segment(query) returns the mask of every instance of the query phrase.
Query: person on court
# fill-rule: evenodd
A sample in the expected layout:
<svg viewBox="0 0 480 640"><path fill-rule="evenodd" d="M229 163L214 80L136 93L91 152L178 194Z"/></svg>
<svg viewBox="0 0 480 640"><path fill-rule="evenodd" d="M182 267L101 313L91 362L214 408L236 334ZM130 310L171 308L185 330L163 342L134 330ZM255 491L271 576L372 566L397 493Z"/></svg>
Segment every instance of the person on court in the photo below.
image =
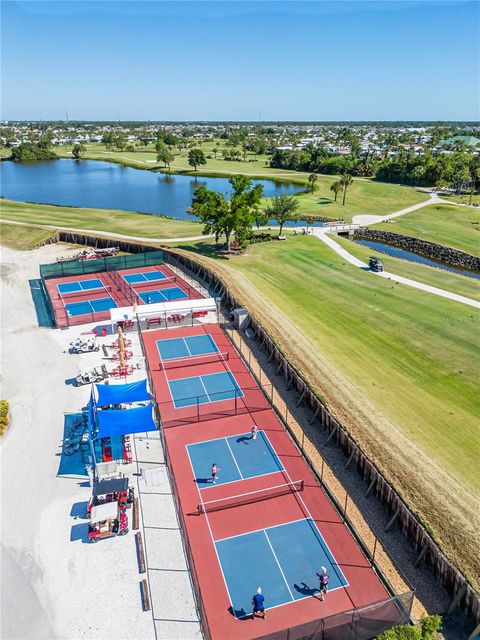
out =
<svg viewBox="0 0 480 640"><path fill-rule="evenodd" d="M215 462L214 464L213 462L211 470L212 483L215 484L218 476L218 470L219 470Z"/></svg>
<svg viewBox="0 0 480 640"><path fill-rule="evenodd" d="M257 426L254 424L251 428L252 439L255 440L256 440L257 436L259 430Z"/></svg>
<svg viewBox="0 0 480 640"><path fill-rule="evenodd" d="M319 588L320 594L320 600L322 601L324 600L327 593L328 587L328 576L326 568L323 565L321 568L321 573L316 572L318 577L319 577L320 584Z"/></svg>
<svg viewBox="0 0 480 640"><path fill-rule="evenodd" d="M252 599L253 610L252 615L253 621L257 617L257 613L262 614L263 619L266 620L266 613L264 605L265 598L263 596L261 587L258 587L257 590Z"/></svg>

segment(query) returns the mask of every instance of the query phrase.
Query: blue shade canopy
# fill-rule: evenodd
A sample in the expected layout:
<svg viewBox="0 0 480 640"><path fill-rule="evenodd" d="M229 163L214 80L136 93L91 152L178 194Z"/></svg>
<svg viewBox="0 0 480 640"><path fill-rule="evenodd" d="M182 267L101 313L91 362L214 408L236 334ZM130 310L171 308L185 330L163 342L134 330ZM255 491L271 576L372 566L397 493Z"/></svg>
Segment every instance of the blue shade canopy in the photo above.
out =
<svg viewBox="0 0 480 640"><path fill-rule="evenodd" d="M132 409L123 410L97 411L97 424L98 430L96 438L102 438L126 435L141 432L146 432L156 430L156 426L153 419L152 410L152 405L148 405Z"/></svg>
<svg viewBox="0 0 480 640"><path fill-rule="evenodd" d="M97 397L96 406L114 405L122 403L140 402L150 400L151 398L147 390L147 379L137 382L126 384L104 385L96 385Z"/></svg>

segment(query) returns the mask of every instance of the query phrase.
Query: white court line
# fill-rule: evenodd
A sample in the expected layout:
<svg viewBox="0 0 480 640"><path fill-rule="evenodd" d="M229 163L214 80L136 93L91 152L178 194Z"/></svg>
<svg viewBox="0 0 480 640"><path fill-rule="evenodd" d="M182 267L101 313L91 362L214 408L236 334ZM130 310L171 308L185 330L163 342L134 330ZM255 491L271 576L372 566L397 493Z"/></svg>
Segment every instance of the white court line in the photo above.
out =
<svg viewBox="0 0 480 640"><path fill-rule="evenodd" d="M288 584L287 580L279 561L276 555L274 550L267 533L265 529L264 534L266 538L279 569L292 599L292 600L296 600L295 599Z"/></svg>
<svg viewBox="0 0 480 640"><path fill-rule="evenodd" d="M233 460L241 478L242 479L244 479L243 474L242 474L235 457L229 443L227 438L224 438Z"/></svg>
<svg viewBox="0 0 480 640"><path fill-rule="evenodd" d="M230 604L233 613L235 610L233 604L233 600L231 596L221 562L215 542L208 517L208 515L203 508L208 530L218 563ZM186 447L187 451L187 455L189 460L193 475L195 478L195 474L192 462L188 451L188 447ZM197 490L202 508L204 505L200 490L197 485ZM189 533L185 532L187 536L187 538Z"/></svg>
<svg viewBox="0 0 480 640"><path fill-rule="evenodd" d="M335 565L345 581L346 584L340 586L346 588L349 584L335 556L330 549L326 541L318 528L312 515L310 511L307 507L303 499L299 494L299 492L297 492L299 499L302 503L305 510L308 515L308 519L310 519L312 523L315 527L320 537L328 551L331 557L334 561L334 563L330 562L333 568L334 564ZM287 470L285 468L285 474L291 483L291 478ZM322 488L319 487L322 491L324 493ZM353 538L352 539L355 545L355 542Z"/></svg>
<svg viewBox="0 0 480 640"><path fill-rule="evenodd" d="M205 392L206 397L207 397L209 402L213 402L212 401L207 391L202 379L202 376L197 376L200 381ZM197 399L198 401L198 397L197 395Z"/></svg>
<svg viewBox="0 0 480 640"><path fill-rule="evenodd" d="M265 528L258 528L260 529L250 530L243 533L230 536L216 540L218 543L223 541L241 537L255 533L265 531ZM267 528L272 529L300 522L305 520L305 518L301 518L294 520L285 522L275 525ZM202 507L204 503L202 500Z"/></svg>
<svg viewBox="0 0 480 640"><path fill-rule="evenodd" d="M185 337L182 338L182 339L185 345L189 355L191 356L194 354L192 354Z"/></svg>

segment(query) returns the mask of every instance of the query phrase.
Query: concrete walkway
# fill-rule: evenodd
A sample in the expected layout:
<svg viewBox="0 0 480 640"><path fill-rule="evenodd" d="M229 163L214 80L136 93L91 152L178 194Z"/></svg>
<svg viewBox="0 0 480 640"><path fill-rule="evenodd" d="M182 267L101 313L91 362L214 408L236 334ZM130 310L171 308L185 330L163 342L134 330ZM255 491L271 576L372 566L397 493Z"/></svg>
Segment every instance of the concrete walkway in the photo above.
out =
<svg viewBox="0 0 480 640"><path fill-rule="evenodd" d="M381 272L369 272L374 275L395 281L402 284L448 299L480 309L480 302L470 298L442 289L408 278L396 275L386 271ZM368 269L368 265L351 254L341 246L321 228L313 228L313 234L343 258L347 262L361 269Z"/></svg>
<svg viewBox="0 0 480 640"><path fill-rule="evenodd" d="M430 193L430 198L427 200L390 214L384 216L364 214L353 216L352 220L353 224L358 224L362 226L384 222L401 216L421 208L437 203L441 203L445 204L447 202L440 198L434 193Z"/></svg>

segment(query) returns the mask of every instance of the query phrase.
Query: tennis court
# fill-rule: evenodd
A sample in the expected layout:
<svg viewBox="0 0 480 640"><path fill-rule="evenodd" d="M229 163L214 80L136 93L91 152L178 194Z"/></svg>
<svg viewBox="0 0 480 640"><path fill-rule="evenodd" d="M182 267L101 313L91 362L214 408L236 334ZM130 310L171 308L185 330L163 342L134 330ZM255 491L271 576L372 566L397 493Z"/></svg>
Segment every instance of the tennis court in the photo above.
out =
<svg viewBox="0 0 480 640"><path fill-rule="evenodd" d="M259 430L254 440L251 431L233 436L211 440L193 444L186 446L197 485L201 490L213 486L209 474L212 464L216 464L218 468L216 485L224 484L241 480L270 474L282 471L283 467L264 430Z"/></svg>
<svg viewBox="0 0 480 640"><path fill-rule="evenodd" d="M183 378L172 380L168 380L168 384L175 408L179 408L192 406L243 397L243 394L233 375L230 371L220 372Z"/></svg>
<svg viewBox="0 0 480 640"><path fill-rule="evenodd" d="M157 340L157 346L161 361L176 360L196 356L218 353L218 348L214 340L208 333L204 335L199 335Z"/></svg>
<svg viewBox="0 0 480 640"><path fill-rule="evenodd" d="M99 279L93 278L95 279L82 280L70 282L59 284L57 286L58 291L61 296L67 294L80 294L85 291L91 291L97 289L103 289L104 287L103 283Z"/></svg>
<svg viewBox="0 0 480 640"><path fill-rule="evenodd" d="M329 578L329 592L347 586L348 583L313 519L307 518L214 541L235 617L240 618L251 614L252 608L251 604L252 596L260 584L268 603L268 610L318 594L319 579L316 574L322 565L326 568Z"/></svg>
<svg viewBox="0 0 480 640"><path fill-rule="evenodd" d="M144 303L147 304L170 301L188 298L188 294L178 287L172 287L170 288L161 289L155 290L151 290L143 292L138 292L138 294Z"/></svg>
<svg viewBox="0 0 480 640"><path fill-rule="evenodd" d="M144 272L127 274L122 277L127 283L132 284L139 284L162 280L167 279L167 276L163 272L159 271L146 271Z"/></svg>
<svg viewBox="0 0 480 640"><path fill-rule="evenodd" d="M64 304L68 315L72 317L95 313L108 310L117 307L117 305L111 297L106 297L104 298L100 298L88 300L84 300L80 302L75 302Z"/></svg>

